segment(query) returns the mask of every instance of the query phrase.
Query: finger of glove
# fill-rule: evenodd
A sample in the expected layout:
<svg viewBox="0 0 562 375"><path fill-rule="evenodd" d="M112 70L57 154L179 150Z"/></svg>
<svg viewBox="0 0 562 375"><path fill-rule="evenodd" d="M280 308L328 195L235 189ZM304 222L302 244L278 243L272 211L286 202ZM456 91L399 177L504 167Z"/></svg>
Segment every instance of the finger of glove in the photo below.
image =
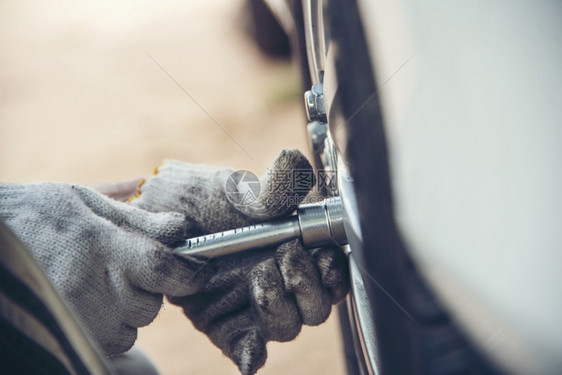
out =
<svg viewBox="0 0 562 375"><path fill-rule="evenodd" d="M182 214L173 212L163 213L151 213L111 199L86 187L76 185L71 188L77 196L84 202L93 213L110 221L119 227L123 227L143 234L165 244L171 244L181 239L188 237L194 224Z"/></svg>
<svg viewBox="0 0 562 375"><path fill-rule="evenodd" d="M138 332L137 328L130 326L126 324L122 324L119 329L115 331L113 336L110 337L106 340L100 343L101 348L106 355L110 356L126 352L132 347L135 342L137 338Z"/></svg>
<svg viewBox="0 0 562 375"><path fill-rule="evenodd" d="M166 160L163 164L156 168L154 174L141 183L137 189L137 195L129 201L130 205L152 212L180 212L189 216L193 215L197 216L201 204L207 205L215 199L218 191L224 190L224 184L215 178L222 170L211 166L192 164L174 160ZM234 170L228 170L231 174Z"/></svg>
<svg viewBox="0 0 562 375"><path fill-rule="evenodd" d="M233 227L249 225L255 221L239 212L231 203L225 194L225 183L234 170L228 169L220 169L208 166L194 165L174 160L168 160L157 169L157 173L146 180L139 189L139 194L137 198L130 201L130 205L153 212L169 212L176 211L185 214L196 224L192 228L195 235L229 229Z"/></svg>
<svg viewBox="0 0 562 375"><path fill-rule="evenodd" d="M147 238L143 238L136 243L135 253L122 259L129 281L135 286L148 292L176 296L183 296L193 294L202 289L215 272L216 267L208 262L194 257L181 257L174 254L173 250Z"/></svg>
<svg viewBox="0 0 562 375"><path fill-rule="evenodd" d="M130 202L131 205L154 212L165 211L177 211L185 214L198 224L201 232L206 233L229 229L233 227L249 225L261 220L267 220L293 211L311 189L315 182L313 170L306 158L297 150L284 150L278 156L268 171L259 182L260 194L255 191L257 181L250 180L251 174L229 169L219 169L207 166L195 165L171 160L158 167L156 175L149 178L140 188L138 197ZM249 199L236 199L250 192Z"/></svg>
<svg viewBox="0 0 562 375"><path fill-rule="evenodd" d="M152 293L141 290L131 285L127 290L124 296L122 296L124 302L126 306L125 315L123 322L131 327L143 327L151 323L155 319L159 312L163 301L163 295L161 294Z"/></svg>
<svg viewBox="0 0 562 375"><path fill-rule="evenodd" d="M286 291L293 294L303 323L307 325L317 325L325 321L328 317L331 311L331 298L328 292L322 284L319 272L315 266L314 261L311 256L307 253L298 240L295 240L284 244L279 247L274 258L281 273Z"/></svg>
<svg viewBox="0 0 562 375"><path fill-rule="evenodd" d="M267 358L266 339L261 329L256 323L254 315L250 307L245 310L226 316L212 325L207 332L207 334L213 343L222 350L224 354L230 358L238 367L241 373L245 375L251 375L256 373L259 368L263 366Z"/></svg>
<svg viewBox="0 0 562 375"><path fill-rule="evenodd" d="M276 158L266 173L260 180L260 195L250 204L234 204L237 210L254 219L261 220L269 219L281 216L288 213L293 212L313 187L316 181L312 167L304 155L298 149L284 149Z"/></svg>
<svg viewBox="0 0 562 375"><path fill-rule="evenodd" d="M342 300L346 296L350 289L349 270L347 257L342 250L342 249L334 247L327 247L315 249L310 253L315 262L320 273L322 283L330 295L332 304L335 304Z"/></svg>
<svg viewBox="0 0 562 375"><path fill-rule="evenodd" d="M167 297L171 303L182 307L185 315L191 320L196 328L201 331L206 332L212 323L228 315L250 307L250 298L248 290L248 283L246 277L246 273L239 269L231 272L218 273L212 277L202 290L195 295L183 297Z"/></svg>
<svg viewBox="0 0 562 375"><path fill-rule="evenodd" d="M293 297L285 292L283 279L275 263L275 259L270 259L259 264L251 271L248 277L253 306L258 318L267 332L268 339L276 341L289 341L295 338L301 330L302 325L301 318Z"/></svg>
<svg viewBox="0 0 562 375"><path fill-rule="evenodd" d="M172 303L182 307L186 315L194 324L197 329L206 332L210 324L226 315L242 310L250 306L250 293L248 283L248 274L256 264L273 257L275 249L265 249L253 253L215 259L210 262L217 267L217 271L203 288L196 295L176 298L168 296L168 300Z"/></svg>
<svg viewBox="0 0 562 375"><path fill-rule="evenodd" d="M266 341L263 336L261 327L256 324L256 319L250 311L250 302L248 293L245 287L242 293L242 299L229 298L241 292L240 284L231 296L226 296L222 299L212 299L209 306L204 306L208 298L198 295L183 297L167 297L171 303L181 306L185 314L192 322L197 329L207 334L213 343L237 365L242 374L255 374L259 368L263 366L267 357L266 348ZM220 305L225 302L225 306Z"/></svg>
<svg viewBox="0 0 562 375"><path fill-rule="evenodd" d="M266 343L259 330L255 329L251 329L239 334L238 337L234 339L231 345L231 358L238 367L240 371L243 375L252 375L256 373L258 369L264 365L267 357Z"/></svg>

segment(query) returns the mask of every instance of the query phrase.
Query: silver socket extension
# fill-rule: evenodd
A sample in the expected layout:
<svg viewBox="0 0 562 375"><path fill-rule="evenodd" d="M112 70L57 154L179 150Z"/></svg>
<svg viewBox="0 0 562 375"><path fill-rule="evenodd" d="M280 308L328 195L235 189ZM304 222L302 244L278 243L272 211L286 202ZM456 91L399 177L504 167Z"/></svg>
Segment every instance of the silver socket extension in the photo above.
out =
<svg viewBox="0 0 562 375"><path fill-rule="evenodd" d="M344 215L340 197L331 197L319 203L299 205L297 209L297 214L281 220L272 221L202 236L185 240L180 246L174 249L178 255L187 256L199 256L207 258L211 258L229 255L250 250L254 250L272 247L293 239L299 238L305 247L312 248L330 245L346 245L347 241L344 228Z"/></svg>

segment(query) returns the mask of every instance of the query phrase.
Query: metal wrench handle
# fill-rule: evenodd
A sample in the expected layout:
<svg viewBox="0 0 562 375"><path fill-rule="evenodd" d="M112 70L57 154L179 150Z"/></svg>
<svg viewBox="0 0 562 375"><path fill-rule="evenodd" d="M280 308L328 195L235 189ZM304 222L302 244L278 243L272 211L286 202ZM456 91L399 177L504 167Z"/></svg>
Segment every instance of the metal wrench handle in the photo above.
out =
<svg viewBox="0 0 562 375"><path fill-rule="evenodd" d="M176 254L184 256L191 256L195 255L210 258L228 255L244 251L275 246L292 239L300 238L305 247L312 248L332 244L345 245L347 241L343 224L344 220L342 204L339 196L327 199L320 203L300 205L297 209L297 214L286 219L257 224L185 240L183 244L175 248Z"/></svg>

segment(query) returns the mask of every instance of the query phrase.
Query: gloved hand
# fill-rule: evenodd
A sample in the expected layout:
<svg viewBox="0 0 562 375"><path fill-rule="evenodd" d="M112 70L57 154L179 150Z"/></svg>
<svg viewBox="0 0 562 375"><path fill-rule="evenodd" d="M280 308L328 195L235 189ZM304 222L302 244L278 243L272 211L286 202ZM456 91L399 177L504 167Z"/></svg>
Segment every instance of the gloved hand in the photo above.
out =
<svg viewBox="0 0 562 375"><path fill-rule="evenodd" d="M162 304L163 294L174 296L183 296L195 293L205 285L215 270L214 266L197 259L187 259L175 256L167 245L187 236L192 228L192 222L179 213L150 213L110 199L85 187L54 183L39 183L35 184L0 184L0 216L28 248L45 271L48 277L89 334L107 355L114 355L128 350L136 340L137 328L149 324L156 316Z"/></svg>
<svg viewBox="0 0 562 375"><path fill-rule="evenodd" d="M240 254L210 261L218 266L218 271L200 292L186 297L168 296L169 301L180 306L196 328L208 335L212 342L237 364L242 374L253 374L266 362L266 341L289 341L296 337L303 325L317 325L325 321L331 312L331 305L341 300L349 289L347 258L339 248L325 248L306 251L296 239L273 249L262 250L249 254ZM176 161L167 162L139 188L139 196L130 203L150 211L179 211L192 218L199 226L199 230L194 236L246 225L292 213L314 185L312 168L304 156L297 150L285 150L277 158L268 172L260 179L261 193L252 203L229 199L225 193L225 183L230 197L237 196L230 190L234 185L226 183L234 171L186 164ZM296 183L307 175L312 178L307 186ZM243 183L238 185L241 197L248 192Z"/></svg>

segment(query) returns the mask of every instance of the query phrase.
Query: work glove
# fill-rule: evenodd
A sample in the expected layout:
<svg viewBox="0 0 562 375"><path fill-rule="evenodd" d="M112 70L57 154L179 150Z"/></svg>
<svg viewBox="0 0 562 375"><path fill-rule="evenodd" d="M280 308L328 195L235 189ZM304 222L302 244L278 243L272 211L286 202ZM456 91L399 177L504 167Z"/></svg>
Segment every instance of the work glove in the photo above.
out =
<svg viewBox="0 0 562 375"><path fill-rule="evenodd" d="M180 306L197 329L205 333L216 346L237 365L243 374L254 374L265 362L267 341L290 341L298 335L302 325L318 325L328 318L332 305L344 298L349 288L347 260L341 249L336 246L306 251L297 239L275 248L211 259L210 263L217 266L218 271L200 292L186 297L168 296L170 302ZM170 161L161 166L139 189L138 197L130 202L134 205L153 212L174 211L184 213L195 221L200 228L191 235L196 236L247 225L284 216L293 212L314 185L313 170L304 156L298 150L284 150L277 158L269 170L259 181L260 193L255 195L256 179L246 172L206 167Z"/></svg>
<svg viewBox="0 0 562 375"><path fill-rule="evenodd" d="M197 259L177 257L168 246L190 233L193 223L180 213L152 213L135 208L125 203L114 201L86 187L57 183L38 183L34 184L0 184L0 216L27 247L42 267L50 280L82 324L86 332L108 356L121 353L131 348L137 336L137 328L149 324L156 316L162 304L163 294L179 297L194 294L205 286L214 271L213 266Z"/></svg>

